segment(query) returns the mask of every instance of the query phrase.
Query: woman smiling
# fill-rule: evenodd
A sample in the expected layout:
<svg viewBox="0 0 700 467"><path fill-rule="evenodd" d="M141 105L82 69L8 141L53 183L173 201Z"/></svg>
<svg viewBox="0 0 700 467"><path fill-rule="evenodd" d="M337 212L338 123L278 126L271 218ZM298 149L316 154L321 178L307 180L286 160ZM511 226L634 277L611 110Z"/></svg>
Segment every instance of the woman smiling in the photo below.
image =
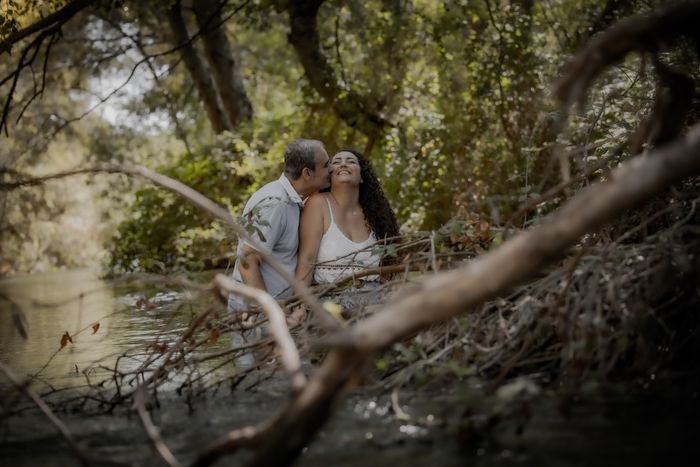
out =
<svg viewBox="0 0 700 467"><path fill-rule="evenodd" d="M379 240L398 235L398 227L395 216L371 166L365 157L353 150L342 150L331 158L331 187L329 192L312 195L306 202L300 221L300 241L296 275L309 283L333 283L369 268L380 265L380 257L372 253L368 247ZM368 276L365 280L376 280L379 276Z"/></svg>

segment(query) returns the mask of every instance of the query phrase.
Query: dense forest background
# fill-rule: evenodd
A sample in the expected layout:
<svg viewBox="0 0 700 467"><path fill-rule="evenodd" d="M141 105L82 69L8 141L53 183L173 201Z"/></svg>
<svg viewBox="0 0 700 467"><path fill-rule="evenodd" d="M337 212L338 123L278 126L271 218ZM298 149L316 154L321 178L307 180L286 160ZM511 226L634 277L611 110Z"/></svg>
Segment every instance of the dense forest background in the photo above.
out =
<svg viewBox="0 0 700 467"><path fill-rule="evenodd" d="M283 147L296 136L323 140L330 152L348 146L368 153L406 233L448 228L458 238L487 234L496 240L558 206L578 186L587 185L592 165L615 166L629 151L610 152L629 137L653 108L656 80L646 59L633 55L598 79L581 113L566 117L550 99L551 87L566 60L588 40L622 17L649 11L663 2L627 0L589 1L581 0L371 1L271 0L179 2L3 1L0 14L2 117L0 169L6 181L103 164L140 164L177 178L238 214L249 194L280 172ZM235 236L216 221L161 189L119 175L85 175L4 192L0 212L0 274L13 274L82 267L105 267L114 272L188 270L227 265L234 250ZM559 183L578 179L569 191L547 199L526 213L517 209ZM666 65L690 68L693 58L683 45L660 56ZM18 36L26 27L43 23L47 28L27 38Z"/></svg>

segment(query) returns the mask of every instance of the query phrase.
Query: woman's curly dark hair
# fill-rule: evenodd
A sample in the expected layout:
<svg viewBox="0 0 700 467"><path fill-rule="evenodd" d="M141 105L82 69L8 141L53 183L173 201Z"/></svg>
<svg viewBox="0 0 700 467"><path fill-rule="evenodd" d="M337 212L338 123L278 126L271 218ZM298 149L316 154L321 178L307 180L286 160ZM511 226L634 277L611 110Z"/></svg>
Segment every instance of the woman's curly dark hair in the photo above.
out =
<svg viewBox="0 0 700 467"><path fill-rule="evenodd" d="M384 192L369 162L365 156L358 152L352 149L343 149L338 152L349 152L356 156L360 165L362 182L359 187L359 202L371 230L374 231L377 240L398 236L399 232L398 224L394 213Z"/></svg>

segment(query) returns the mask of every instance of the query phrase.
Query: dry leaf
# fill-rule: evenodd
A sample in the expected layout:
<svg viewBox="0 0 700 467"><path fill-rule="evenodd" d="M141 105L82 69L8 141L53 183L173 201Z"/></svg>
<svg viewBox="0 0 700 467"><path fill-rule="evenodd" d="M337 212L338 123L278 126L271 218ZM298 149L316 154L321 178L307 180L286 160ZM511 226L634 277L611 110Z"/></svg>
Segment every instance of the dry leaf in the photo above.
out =
<svg viewBox="0 0 700 467"><path fill-rule="evenodd" d="M209 338L210 342L213 346L217 341L220 334L217 328L213 327L210 330L210 334Z"/></svg>
<svg viewBox="0 0 700 467"><path fill-rule="evenodd" d="M67 331L65 331L61 339L60 343L60 347L62 348L66 346L68 342L72 343L73 342L71 337Z"/></svg>

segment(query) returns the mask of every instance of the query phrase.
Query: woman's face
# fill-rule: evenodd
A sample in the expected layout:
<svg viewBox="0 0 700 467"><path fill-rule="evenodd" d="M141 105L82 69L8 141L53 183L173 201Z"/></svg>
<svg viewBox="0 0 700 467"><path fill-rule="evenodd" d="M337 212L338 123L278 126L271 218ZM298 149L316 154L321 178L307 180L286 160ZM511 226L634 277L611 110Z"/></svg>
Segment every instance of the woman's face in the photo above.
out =
<svg viewBox="0 0 700 467"><path fill-rule="evenodd" d="M345 150L334 155L330 162L331 172L331 186L335 183L353 183L358 184L362 182L361 177L361 168L357 157L353 154Z"/></svg>

